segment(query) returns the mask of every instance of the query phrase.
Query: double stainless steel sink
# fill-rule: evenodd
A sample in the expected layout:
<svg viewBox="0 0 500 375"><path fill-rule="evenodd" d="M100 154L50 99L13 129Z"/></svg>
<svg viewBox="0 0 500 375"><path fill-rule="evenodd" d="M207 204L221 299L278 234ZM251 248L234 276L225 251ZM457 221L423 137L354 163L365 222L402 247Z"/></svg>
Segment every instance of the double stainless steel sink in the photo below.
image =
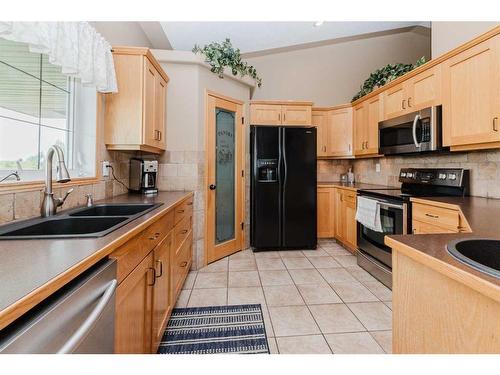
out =
<svg viewBox="0 0 500 375"><path fill-rule="evenodd" d="M450 242L447 246L448 252L455 258L461 262L481 272L495 277L500 278L500 240L476 238L470 239L463 239Z"/></svg>
<svg viewBox="0 0 500 375"><path fill-rule="evenodd" d="M46 218L37 218L7 225L0 227L0 240L29 239L62 238L84 238L101 237L111 232L154 209L163 203L156 204L102 204L70 210L57 215Z"/></svg>

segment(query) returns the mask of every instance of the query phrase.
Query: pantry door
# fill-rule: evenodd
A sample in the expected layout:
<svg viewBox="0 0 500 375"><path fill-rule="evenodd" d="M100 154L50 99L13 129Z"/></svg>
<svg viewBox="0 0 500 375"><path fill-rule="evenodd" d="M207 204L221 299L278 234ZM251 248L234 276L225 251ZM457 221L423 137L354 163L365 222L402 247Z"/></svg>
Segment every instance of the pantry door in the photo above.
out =
<svg viewBox="0 0 500 375"><path fill-rule="evenodd" d="M205 259L207 264L215 261L242 249L244 238L244 152L244 144L243 140L245 127L243 123L243 102L210 92L206 93L206 148L207 152L206 207Z"/></svg>

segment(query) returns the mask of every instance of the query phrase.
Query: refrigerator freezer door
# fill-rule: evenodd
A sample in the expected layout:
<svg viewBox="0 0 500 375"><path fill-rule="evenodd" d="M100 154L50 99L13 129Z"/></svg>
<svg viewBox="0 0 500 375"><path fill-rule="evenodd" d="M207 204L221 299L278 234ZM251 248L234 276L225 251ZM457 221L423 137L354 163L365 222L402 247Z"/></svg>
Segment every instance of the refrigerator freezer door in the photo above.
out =
<svg viewBox="0 0 500 375"><path fill-rule="evenodd" d="M281 194L279 173L276 172L278 178L273 181L262 181L262 178L259 179L259 165L258 160L262 161L261 165L270 160L276 160L278 166L281 158L280 145L280 127L257 127L255 126L251 128L251 238L251 246L262 249L279 247L281 243L280 229L280 194Z"/></svg>
<svg viewBox="0 0 500 375"><path fill-rule="evenodd" d="M316 204L317 197L316 132L316 128L296 128L288 127L283 129L282 144L283 163L282 208L282 246L290 248L316 248L317 241Z"/></svg>

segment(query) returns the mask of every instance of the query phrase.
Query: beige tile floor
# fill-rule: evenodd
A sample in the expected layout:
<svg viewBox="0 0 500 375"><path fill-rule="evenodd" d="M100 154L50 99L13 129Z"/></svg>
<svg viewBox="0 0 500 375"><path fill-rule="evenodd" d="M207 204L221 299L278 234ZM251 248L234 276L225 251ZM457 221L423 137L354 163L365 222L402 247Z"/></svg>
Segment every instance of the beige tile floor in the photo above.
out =
<svg viewBox="0 0 500 375"><path fill-rule="evenodd" d="M392 292L356 264L356 258L333 240L321 240L317 250L254 252L247 249L216 262L198 271L190 272L177 302L177 307L261 303L271 353L279 354L308 354L337 353L342 354L391 353L392 330L391 320Z"/></svg>

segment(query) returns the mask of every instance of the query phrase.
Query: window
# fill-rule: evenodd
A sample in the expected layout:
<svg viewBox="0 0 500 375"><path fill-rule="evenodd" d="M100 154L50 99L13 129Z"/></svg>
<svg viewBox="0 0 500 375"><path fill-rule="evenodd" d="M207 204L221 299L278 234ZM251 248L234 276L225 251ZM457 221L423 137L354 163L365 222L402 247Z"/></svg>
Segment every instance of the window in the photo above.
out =
<svg viewBox="0 0 500 375"><path fill-rule="evenodd" d="M96 88L83 86L78 80L61 73L60 67L50 64L46 55L30 52L25 44L0 39L0 179L14 171L18 171L22 181L44 180L45 156L49 147L54 144L61 146L64 152L66 163L72 178L95 176L96 150Z"/></svg>

